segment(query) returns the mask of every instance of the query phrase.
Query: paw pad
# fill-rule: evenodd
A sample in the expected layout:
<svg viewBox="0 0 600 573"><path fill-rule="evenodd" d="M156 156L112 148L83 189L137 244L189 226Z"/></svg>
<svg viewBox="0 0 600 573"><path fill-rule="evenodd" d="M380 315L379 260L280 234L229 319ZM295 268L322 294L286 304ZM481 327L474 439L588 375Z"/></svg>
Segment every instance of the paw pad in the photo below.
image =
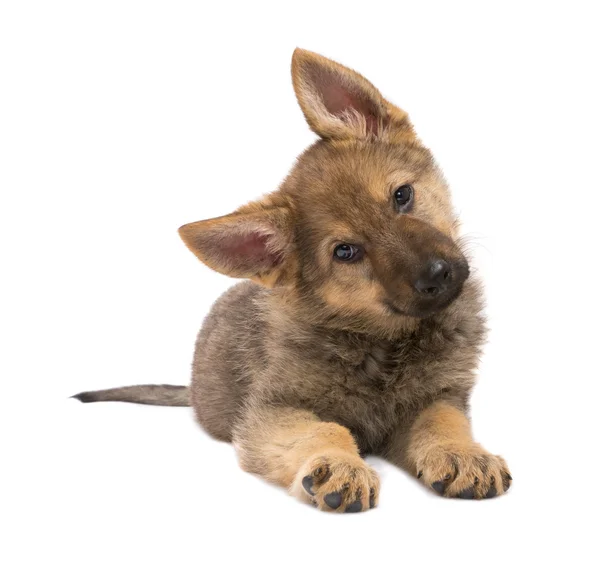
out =
<svg viewBox="0 0 600 573"><path fill-rule="evenodd" d="M327 505L332 509L336 510L341 506L342 502L342 494L339 492L334 492L328 494L324 496L324 500Z"/></svg>
<svg viewBox="0 0 600 573"><path fill-rule="evenodd" d="M312 489L314 481L312 476L305 476L302 481L302 484L304 488L310 495L314 495L314 491Z"/></svg>
<svg viewBox="0 0 600 573"><path fill-rule="evenodd" d="M442 496L445 490L445 484L443 480L440 480L433 483L432 484L432 488Z"/></svg>
<svg viewBox="0 0 600 573"><path fill-rule="evenodd" d="M362 502L359 500L357 500L347 506L345 510L345 513L357 513L361 511L362 509Z"/></svg>
<svg viewBox="0 0 600 573"><path fill-rule="evenodd" d="M474 487L472 486L458 493L457 497L461 499L474 499L475 497Z"/></svg>

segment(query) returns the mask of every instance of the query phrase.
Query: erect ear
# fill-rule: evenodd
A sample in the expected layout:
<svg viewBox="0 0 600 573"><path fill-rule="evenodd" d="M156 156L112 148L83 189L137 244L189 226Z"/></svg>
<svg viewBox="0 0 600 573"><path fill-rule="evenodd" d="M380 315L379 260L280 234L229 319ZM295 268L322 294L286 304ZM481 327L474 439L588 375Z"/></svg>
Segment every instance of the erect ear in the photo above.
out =
<svg viewBox="0 0 600 573"><path fill-rule="evenodd" d="M249 278L269 287L281 282L285 277L285 269L291 246L291 215L286 207L257 207L253 210L237 212L221 217L196 222L184 225L179 230L179 234L188 248L205 264L218 272L237 278Z"/></svg>
<svg viewBox="0 0 600 573"><path fill-rule="evenodd" d="M300 106L311 129L321 137L327 139L361 139L376 137L389 140L414 139L415 135L406 113L383 98L380 93L371 83L358 73L318 54L297 48L292 56L292 78L295 92Z"/></svg>

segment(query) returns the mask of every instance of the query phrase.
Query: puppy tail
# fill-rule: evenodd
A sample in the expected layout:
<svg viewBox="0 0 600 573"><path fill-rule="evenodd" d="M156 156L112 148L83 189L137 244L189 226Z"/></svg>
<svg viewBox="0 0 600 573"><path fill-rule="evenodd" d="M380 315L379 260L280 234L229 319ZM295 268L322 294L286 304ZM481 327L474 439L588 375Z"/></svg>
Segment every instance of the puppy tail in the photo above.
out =
<svg viewBox="0 0 600 573"><path fill-rule="evenodd" d="M135 386L128 386L103 390L82 392L71 397L85 403L103 401L112 401L127 402L151 405L166 406L179 406L181 407L190 406L189 389L187 386L166 385L139 385Z"/></svg>

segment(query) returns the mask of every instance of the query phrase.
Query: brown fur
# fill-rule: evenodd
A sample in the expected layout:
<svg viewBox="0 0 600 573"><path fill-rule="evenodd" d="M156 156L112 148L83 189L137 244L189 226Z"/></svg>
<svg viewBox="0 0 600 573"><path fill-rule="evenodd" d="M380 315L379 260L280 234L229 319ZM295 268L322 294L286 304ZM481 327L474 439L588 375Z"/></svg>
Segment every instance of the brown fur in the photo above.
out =
<svg viewBox="0 0 600 573"><path fill-rule="evenodd" d="M215 438L234 442L243 468L288 488L292 494L325 510L360 511L376 505L379 494L379 479L360 456L377 453L400 465L446 496L480 498L504 493L512 480L503 460L488 453L472 440L468 415L468 401L485 332L479 284L469 275L467 262L457 243L459 231L448 188L429 151L419 142L405 112L388 102L365 78L347 68L310 52L295 50L292 67L294 88L309 125L322 138L304 152L279 190L226 216L183 226L179 231L186 245L209 267L231 276L252 279L235 285L215 303L198 337L194 359L190 400L200 424ZM444 298L428 298L415 290L415 281L426 264L437 257L452 262L454 290ZM364 256L359 262L341 263L331 256L339 243L360 245ZM415 191L411 208L399 212L392 197L395 189L409 183Z"/></svg>

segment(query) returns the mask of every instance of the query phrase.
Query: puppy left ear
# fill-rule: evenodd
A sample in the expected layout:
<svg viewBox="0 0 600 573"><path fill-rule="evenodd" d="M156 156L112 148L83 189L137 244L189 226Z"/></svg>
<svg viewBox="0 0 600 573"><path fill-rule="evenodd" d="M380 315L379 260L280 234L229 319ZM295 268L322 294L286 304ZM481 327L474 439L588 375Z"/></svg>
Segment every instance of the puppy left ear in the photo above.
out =
<svg viewBox="0 0 600 573"><path fill-rule="evenodd" d="M290 266L291 234L291 217L288 208L248 206L237 212L225 216L184 225L179 229L179 233L186 246L205 264L218 272L236 278L247 278L269 287L283 283Z"/></svg>
<svg viewBox="0 0 600 573"><path fill-rule="evenodd" d="M300 106L311 129L324 139L363 139L375 137L392 141L408 140L416 138L406 112L385 100L377 89L360 74L340 64L315 53L297 48L292 56L292 78L295 92Z"/></svg>

